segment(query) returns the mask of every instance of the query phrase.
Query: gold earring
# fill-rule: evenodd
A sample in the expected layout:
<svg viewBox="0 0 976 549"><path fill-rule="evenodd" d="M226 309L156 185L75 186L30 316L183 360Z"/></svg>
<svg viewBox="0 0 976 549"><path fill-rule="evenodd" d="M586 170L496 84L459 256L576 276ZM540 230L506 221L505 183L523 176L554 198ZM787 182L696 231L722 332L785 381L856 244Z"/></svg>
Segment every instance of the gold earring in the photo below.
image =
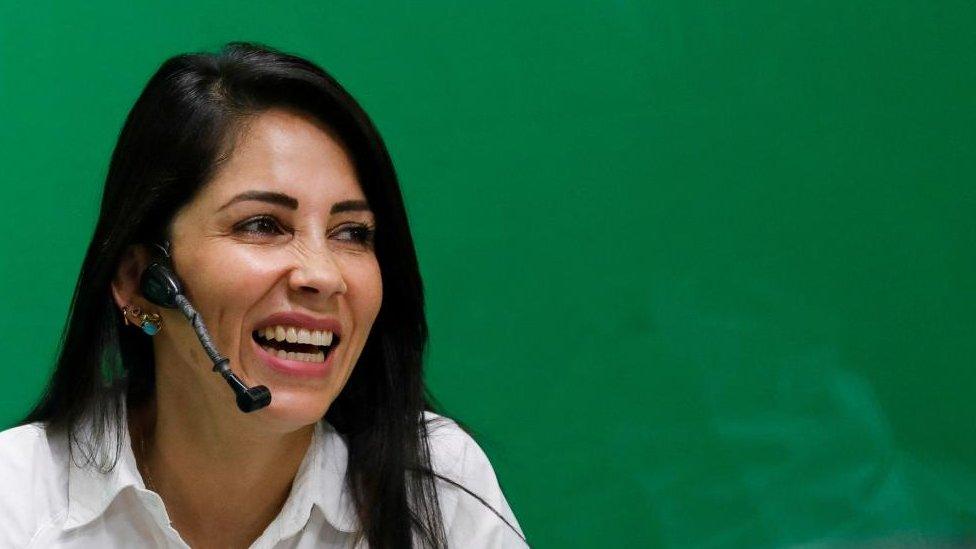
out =
<svg viewBox="0 0 976 549"><path fill-rule="evenodd" d="M124 305L121 310L123 314L125 325L133 324L139 327L148 335L152 336L157 334L162 327L162 319L159 314L144 312L137 306Z"/></svg>

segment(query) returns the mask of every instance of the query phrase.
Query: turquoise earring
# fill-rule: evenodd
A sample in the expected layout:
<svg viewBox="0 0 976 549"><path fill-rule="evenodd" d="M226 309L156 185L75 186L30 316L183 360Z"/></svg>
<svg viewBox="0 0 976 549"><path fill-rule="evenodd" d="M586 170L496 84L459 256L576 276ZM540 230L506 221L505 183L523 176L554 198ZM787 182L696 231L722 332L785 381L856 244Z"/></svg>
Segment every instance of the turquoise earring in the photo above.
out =
<svg viewBox="0 0 976 549"><path fill-rule="evenodd" d="M123 317L126 325L132 324L139 327L148 335L153 336L157 334L162 327L162 320L159 314L153 313L143 313L139 307L126 305L122 307Z"/></svg>

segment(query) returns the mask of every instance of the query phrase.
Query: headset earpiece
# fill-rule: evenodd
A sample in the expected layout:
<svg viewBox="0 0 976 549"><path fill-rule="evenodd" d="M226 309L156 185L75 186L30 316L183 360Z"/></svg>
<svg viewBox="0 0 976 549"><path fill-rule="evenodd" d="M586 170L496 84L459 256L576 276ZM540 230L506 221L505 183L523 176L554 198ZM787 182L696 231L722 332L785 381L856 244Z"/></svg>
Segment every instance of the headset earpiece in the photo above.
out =
<svg viewBox="0 0 976 549"><path fill-rule="evenodd" d="M140 282L140 290L144 297L154 304L168 308L177 308L176 296L183 293L182 285L171 267L168 241L161 244L153 244L152 247L154 252L152 261L142 274Z"/></svg>
<svg viewBox="0 0 976 549"><path fill-rule="evenodd" d="M146 299L157 305L168 308L177 308L176 296L182 293L182 288L175 274L169 267L161 263L153 262L146 268L141 277L140 286L141 292Z"/></svg>

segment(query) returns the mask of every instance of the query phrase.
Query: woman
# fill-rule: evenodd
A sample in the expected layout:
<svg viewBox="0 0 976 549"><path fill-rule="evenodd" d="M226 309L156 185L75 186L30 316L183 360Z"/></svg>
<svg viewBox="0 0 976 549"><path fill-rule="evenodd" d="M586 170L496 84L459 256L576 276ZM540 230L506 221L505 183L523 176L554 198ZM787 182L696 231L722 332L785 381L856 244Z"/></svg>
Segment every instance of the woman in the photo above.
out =
<svg viewBox="0 0 976 549"><path fill-rule="evenodd" d="M0 433L0 546L61 547L150 546L183 547L291 547L524 546L524 539L482 450L456 423L434 413L421 376L427 332L420 275L395 172L379 133L352 97L324 71L308 61L256 45L234 42L218 54L179 55L163 63L129 113L112 158L97 226L82 267L55 372L42 399L19 427ZM212 341L244 384L267 387L272 396L268 407L243 414L183 313L150 300L140 283L148 265L168 260L188 299L209 328Z"/></svg>

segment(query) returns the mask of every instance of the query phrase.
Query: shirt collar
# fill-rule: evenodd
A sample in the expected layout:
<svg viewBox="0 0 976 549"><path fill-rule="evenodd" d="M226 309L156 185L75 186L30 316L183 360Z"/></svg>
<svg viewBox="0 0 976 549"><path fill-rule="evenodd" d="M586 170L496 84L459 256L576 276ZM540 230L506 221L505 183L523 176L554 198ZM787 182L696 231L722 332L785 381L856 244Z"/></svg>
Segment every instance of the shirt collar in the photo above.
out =
<svg viewBox="0 0 976 549"><path fill-rule="evenodd" d="M132 451L127 427L116 432L116 424L113 418L108 418L101 430L103 436L101 445L93 449L94 457L93 463L87 463L86 456L76 455L77 449L69 437L68 479L68 507L67 516L63 528L69 530L87 524L102 514L121 491L130 486L145 488ZM94 418L89 414L82 419L76 430L77 438L83 441L89 440L94 428ZM119 449L118 459L110 471L101 471L99 465L106 466L116 460L115 449ZM125 416L125 402L123 397L121 404L123 419ZM119 445L119 435L122 439Z"/></svg>
<svg viewBox="0 0 976 549"><path fill-rule="evenodd" d="M353 502L346 483L348 452L346 441L327 421L323 420L314 425L312 442L298 470L289 495L279 516L275 521L280 529L279 539L286 539L298 533L309 520L312 508L317 508L334 528L343 532L357 532L358 523ZM76 462L78 457L68 459L68 512L63 527L65 531L84 526L102 515L119 493L127 488L145 491L145 485L136 465L127 426L117 433L113 421L104 428L103 444L96 450L100 463L112 463L116 447L121 449L116 465L108 472L99 471L95 465ZM91 420L86 419L79 430L82 440L92 432ZM127 417L123 398L122 417ZM117 447L117 434L122 438L121 445Z"/></svg>
<svg viewBox="0 0 976 549"><path fill-rule="evenodd" d="M345 439L327 422L323 420L315 424L312 443L296 475L291 492L280 514L282 518L280 539L286 539L294 535L303 528L309 519L312 508L317 508L331 525L339 531L350 533L358 531L358 523L353 502L346 481L348 450Z"/></svg>

